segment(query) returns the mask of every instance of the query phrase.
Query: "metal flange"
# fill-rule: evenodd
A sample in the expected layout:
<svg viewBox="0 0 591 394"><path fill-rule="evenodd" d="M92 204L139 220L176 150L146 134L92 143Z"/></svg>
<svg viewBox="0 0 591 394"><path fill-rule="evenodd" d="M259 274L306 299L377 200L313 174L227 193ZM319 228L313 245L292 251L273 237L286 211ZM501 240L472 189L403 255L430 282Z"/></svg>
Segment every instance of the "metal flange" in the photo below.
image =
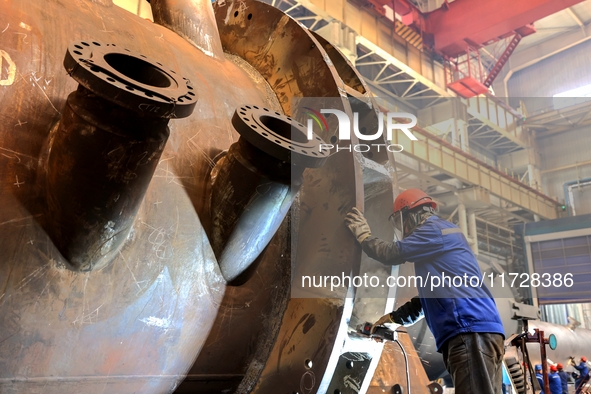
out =
<svg viewBox="0 0 591 394"><path fill-rule="evenodd" d="M175 71L164 66L159 62L148 58L143 54L124 48L120 48L115 44L107 44L94 41L78 41L70 44L65 56L64 65L69 75L80 84L97 95L116 104L145 116L167 118L181 118L189 116L192 112L197 102L197 96L193 86L188 79L181 76Z"/></svg>
<svg viewBox="0 0 591 394"><path fill-rule="evenodd" d="M244 105L236 110L232 119L232 123L237 132L247 141L264 152L277 159L303 167L316 168L323 165L330 153L327 149L321 150L320 145L326 143L314 133L311 140L307 138L307 131L304 125L278 112L265 108L252 105Z"/></svg>

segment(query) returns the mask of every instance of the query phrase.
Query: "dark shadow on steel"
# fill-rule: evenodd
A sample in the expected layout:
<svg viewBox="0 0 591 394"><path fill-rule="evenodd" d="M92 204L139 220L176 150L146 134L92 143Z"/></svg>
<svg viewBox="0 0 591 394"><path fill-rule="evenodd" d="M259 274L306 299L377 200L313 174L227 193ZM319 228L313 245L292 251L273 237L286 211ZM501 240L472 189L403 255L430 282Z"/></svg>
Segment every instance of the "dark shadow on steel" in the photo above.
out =
<svg viewBox="0 0 591 394"><path fill-rule="evenodd" d="M236 110L232 119L232 124L241 137L229 149L226 155L219 160L212 171L211 213L212 219L212 246L218 260L224 278L232 285L242 284L249 277L245 273L271 240L288 212L302 182L302 174L306 168L316 168L322 166L328 157L328 151L320 151L320 144L324 143L321 138L315 135L309 141L305 127L289 117L265 108L247 105Z"/></svg>
<svg viewBox="0 0 591 394"><path fill-rule="evenodd" d="M342 81L350 88L361 95L365 95L368 94L369 90L365 82L355 67L343 53L336 47L315 31L310 31L311 35L321 44L323 49L325 50Z"/></svg>
<svg viewBox="0 0 591 394"><path fill-rule="evenodd" d="M46 192L48 205L48 231L55 245L76 270L87 271L103 267L112 260L127 237L163 150L169 135L168 119L190 116L198 99L188 79L178 76L174 70L167 69L160 63L150 60L143 55L111 44L81 41L70 45L63 62L68 74L79 83L78 89L69 95L60 122L52 133L47 168Z"/></svg>
<svg viewBox="0 0 591 394"><path fill-rule="evenodd" d="M336 47L316 32L310 32L321 45L326 52L339 75L346 86L347 96L353 113L357 113L358 119L358 127L361 134L366 135L373 135L379 126L379 107L369 92L370 91L363 78L355 67L343 53ZM367 158L381 164L385 164L392 159L392 155L389 155L385 144L390 144L385 137L385 131L379 139L371 141L365 143L363 147L359 147L360 153Z"/></svg>

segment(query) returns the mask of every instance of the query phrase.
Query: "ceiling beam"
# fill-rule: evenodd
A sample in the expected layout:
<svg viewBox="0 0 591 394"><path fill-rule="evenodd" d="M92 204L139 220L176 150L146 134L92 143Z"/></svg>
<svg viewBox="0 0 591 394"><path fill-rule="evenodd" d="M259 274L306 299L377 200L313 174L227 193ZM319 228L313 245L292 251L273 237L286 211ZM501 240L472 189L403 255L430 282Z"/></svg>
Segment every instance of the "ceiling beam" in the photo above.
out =
<svg viewBox="0 0 591 394"><path fill-rule="evenodd" d="M584 27L584 24L579 17L574 11L573 9L569 7L566 10L574 21L580 26L578 27Z"/></svg>
<svg viewBox="0 0 591 394"><path fill-rule="evenodd" d="M450 56L456 56L466 52L466 38L477 44L482 45L539 20L556 13L568 7L582 2L582 0L529 0L525 1L503 0L487 1L455 0L446 7L442 7L428 14L424 22L424 35L433 34L435 52Z"/></svg>
<svg viewBox="0 0 591 394"><path fill-rule="evenodd" d="M539 139L548 137L564 132L574 130L579 127L587 126L591 124L591 120L587 120L575 126L571 125L555 126L546 130L536 131L535 137Z"/></svg>
<svg viewBox="0 0 591 394"><path fill-rule="evenodd" d="M500 92L502 97L508 97L508 90L507 86L509 80L515 73L533 65L541 61L578 45L591 39L591 23L574 29L534 45L522 50L518 50L513 53L506 65L503 72L504 76L503 81L503 86L504 92Z"/></svg>

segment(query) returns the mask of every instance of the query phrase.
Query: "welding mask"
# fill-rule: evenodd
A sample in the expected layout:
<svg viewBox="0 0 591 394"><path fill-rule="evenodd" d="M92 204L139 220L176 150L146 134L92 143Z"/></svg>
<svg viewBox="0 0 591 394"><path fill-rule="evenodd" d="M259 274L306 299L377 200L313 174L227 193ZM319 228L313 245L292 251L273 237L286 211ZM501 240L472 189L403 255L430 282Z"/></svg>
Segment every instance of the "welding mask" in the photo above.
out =
<svg viewBox="0 0 591 394"><path fill-rule="evenodd" d="M401 210L390 215L389 220L393 227L395 231L395 237L398 241L405 237L404 226L405 228L404 222L406 218L404 214L407 210Z"/></svg>
<svg viewBox="0 0 591 394"><path fill-rule="evenodd" d="M389 220L392 224L394 226L396 239L402 239L408 236L421 224L426 220L426 218L434 214L434 210L429 206L421 206L412 210L405 208L390 215Z"/></svg>

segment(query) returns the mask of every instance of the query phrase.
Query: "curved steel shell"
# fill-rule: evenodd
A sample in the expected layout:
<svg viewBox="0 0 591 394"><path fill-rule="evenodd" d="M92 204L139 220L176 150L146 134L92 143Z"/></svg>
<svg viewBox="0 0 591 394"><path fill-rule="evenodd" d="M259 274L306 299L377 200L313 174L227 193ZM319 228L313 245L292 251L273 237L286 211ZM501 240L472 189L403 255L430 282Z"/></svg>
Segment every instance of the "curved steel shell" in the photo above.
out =
<svg viewBox="0 0 591 394"><path fill-rule="evenodd" d="M317 384L324 374L338 336L346 297L334 299L289 299L291 248L289 221L284 223L257 262L256 273L244 286L227 288L210 245L209 176L214 157L239 139L230 122L235 108L251 103L290 115L292 97L317 96L342 97L346 89L319 42L303 27L271 6L252 1L229 2L215 11L220 34L216 31L210 1L193 1L185 8L175 8L184 2L151 1L157 21L171 29L141 19L113 5L109 0L83 0L75 2L13 2L0 5L0 53L4 69L0 75L0 288L0 392L125 392L157 393L174 391L197 358L188 381L210 385L217 381L222 390L269 392L268 386L297 392L303 375L316 375ZM44 195L50 135L61 117L68 94L76 89L76 82L67 75L61 63L66 50L72 41L111 42L142 54L191 80L199 99L192 116L170 121L170 135L124 245L118 250L112 262L100 270L79 272L61 255L46 231L48 216ZM355 244L339 242L348 234L341 220L360 195L360 167L350 154L333 155L322 168L307 170L297 204L312 208L291 219L302 233L313 227L331 234L328 241L344 269L355 270L361 253ZM319 240L298 239L296 260L314 255ZM287 355L289 349L306 334L306 343ZM307 371L302 360L314 357L314 369ZM346 179L336 191L330 183L337 178ZM291 335L306 321L306 333ZM249 13L235 13L239 4L246 5ZM267 359L282 360L271 368ZM343 100L343 109L350 112L347 102Z"/></svg>
<svg viewBox="0 0 591 394"><path fill-rule="evenodd" d="M0 392L55 393L221 393L286 393L365 392L380 357L383 346L349 334L350 326L374 319L394 304L389 291L372 293L318 290L315 298L291 298L291 281L311 268L330 266L333 272L397 275L398 267L390 271L364 255L342 222L349 209L370 202L365 212L375 234L388 239L394 235L383 213L390 209L396 189L395 160L389 151L333 152L319 168L298 169L299 193L284 200L294 203L285 220L286 204L279 209L264 202L257 206L278 229L265 235L238 272L223 277L216 255L222 255L230 265L244 257L240 247L225 249L224 227L216 219L239 220L242 208L209 205L248 188L232 189L246 179L222 158L239 137L231 121L236 109L249 105L263 107L283 116L293 116L294 99L306 97L333 97L348 116L357 111L372 129L375 125L377 108L366 85L353 66L331 44L275 8L254 0L195 0L151 0L156 24L139 18L113 5L112 0L40 1L21 0L0 4ZM556 363L588 351L579 342L590 343L590 333L533 321L532 325L558 336L558 349L548 355ZM432 379L446 371L428 329L420 323L408 330ZM100 75L101 93L85 81L75 94L98 104L90 117L86 111L68 112L75 100L65 101L78 84L67 72L80 79ZM117 52L101 48L104 63L116 69L109 75L92 69L90 52L85 48L75 60L76 48L84 45L116 44ZM494 293L508 334L518 329L515 321L510 320L513 296L510 292ZM135 143L159 105L166 108L164 119L143 145ZM107 116L101 99L138 113L136 118ZM257 174L247 193L256 194L257 182L268 181L247 163L245 173ZM216 186L214 179L220 168L236 178ZM91 247L100 250L107 250L102 264L93 264ZM177 86L182 77L189 79L170 97L165 97L172 79ZM107 218L101 222L76 222L80 216ZM248 239L249 230L241 222L237 239ZM336 133L323 130L320 139L331 142ZM138 79L135 87L120 82L131 75ZM151 98L154 92L160 96L147 105L137 98ZM138 93L136 88L152 84L153 90ZM75 205L81 200L93 202L88 207ZM239 283L226 283L228 278L240 277ZM191 97L183 112L179 104Z"/></svg>

